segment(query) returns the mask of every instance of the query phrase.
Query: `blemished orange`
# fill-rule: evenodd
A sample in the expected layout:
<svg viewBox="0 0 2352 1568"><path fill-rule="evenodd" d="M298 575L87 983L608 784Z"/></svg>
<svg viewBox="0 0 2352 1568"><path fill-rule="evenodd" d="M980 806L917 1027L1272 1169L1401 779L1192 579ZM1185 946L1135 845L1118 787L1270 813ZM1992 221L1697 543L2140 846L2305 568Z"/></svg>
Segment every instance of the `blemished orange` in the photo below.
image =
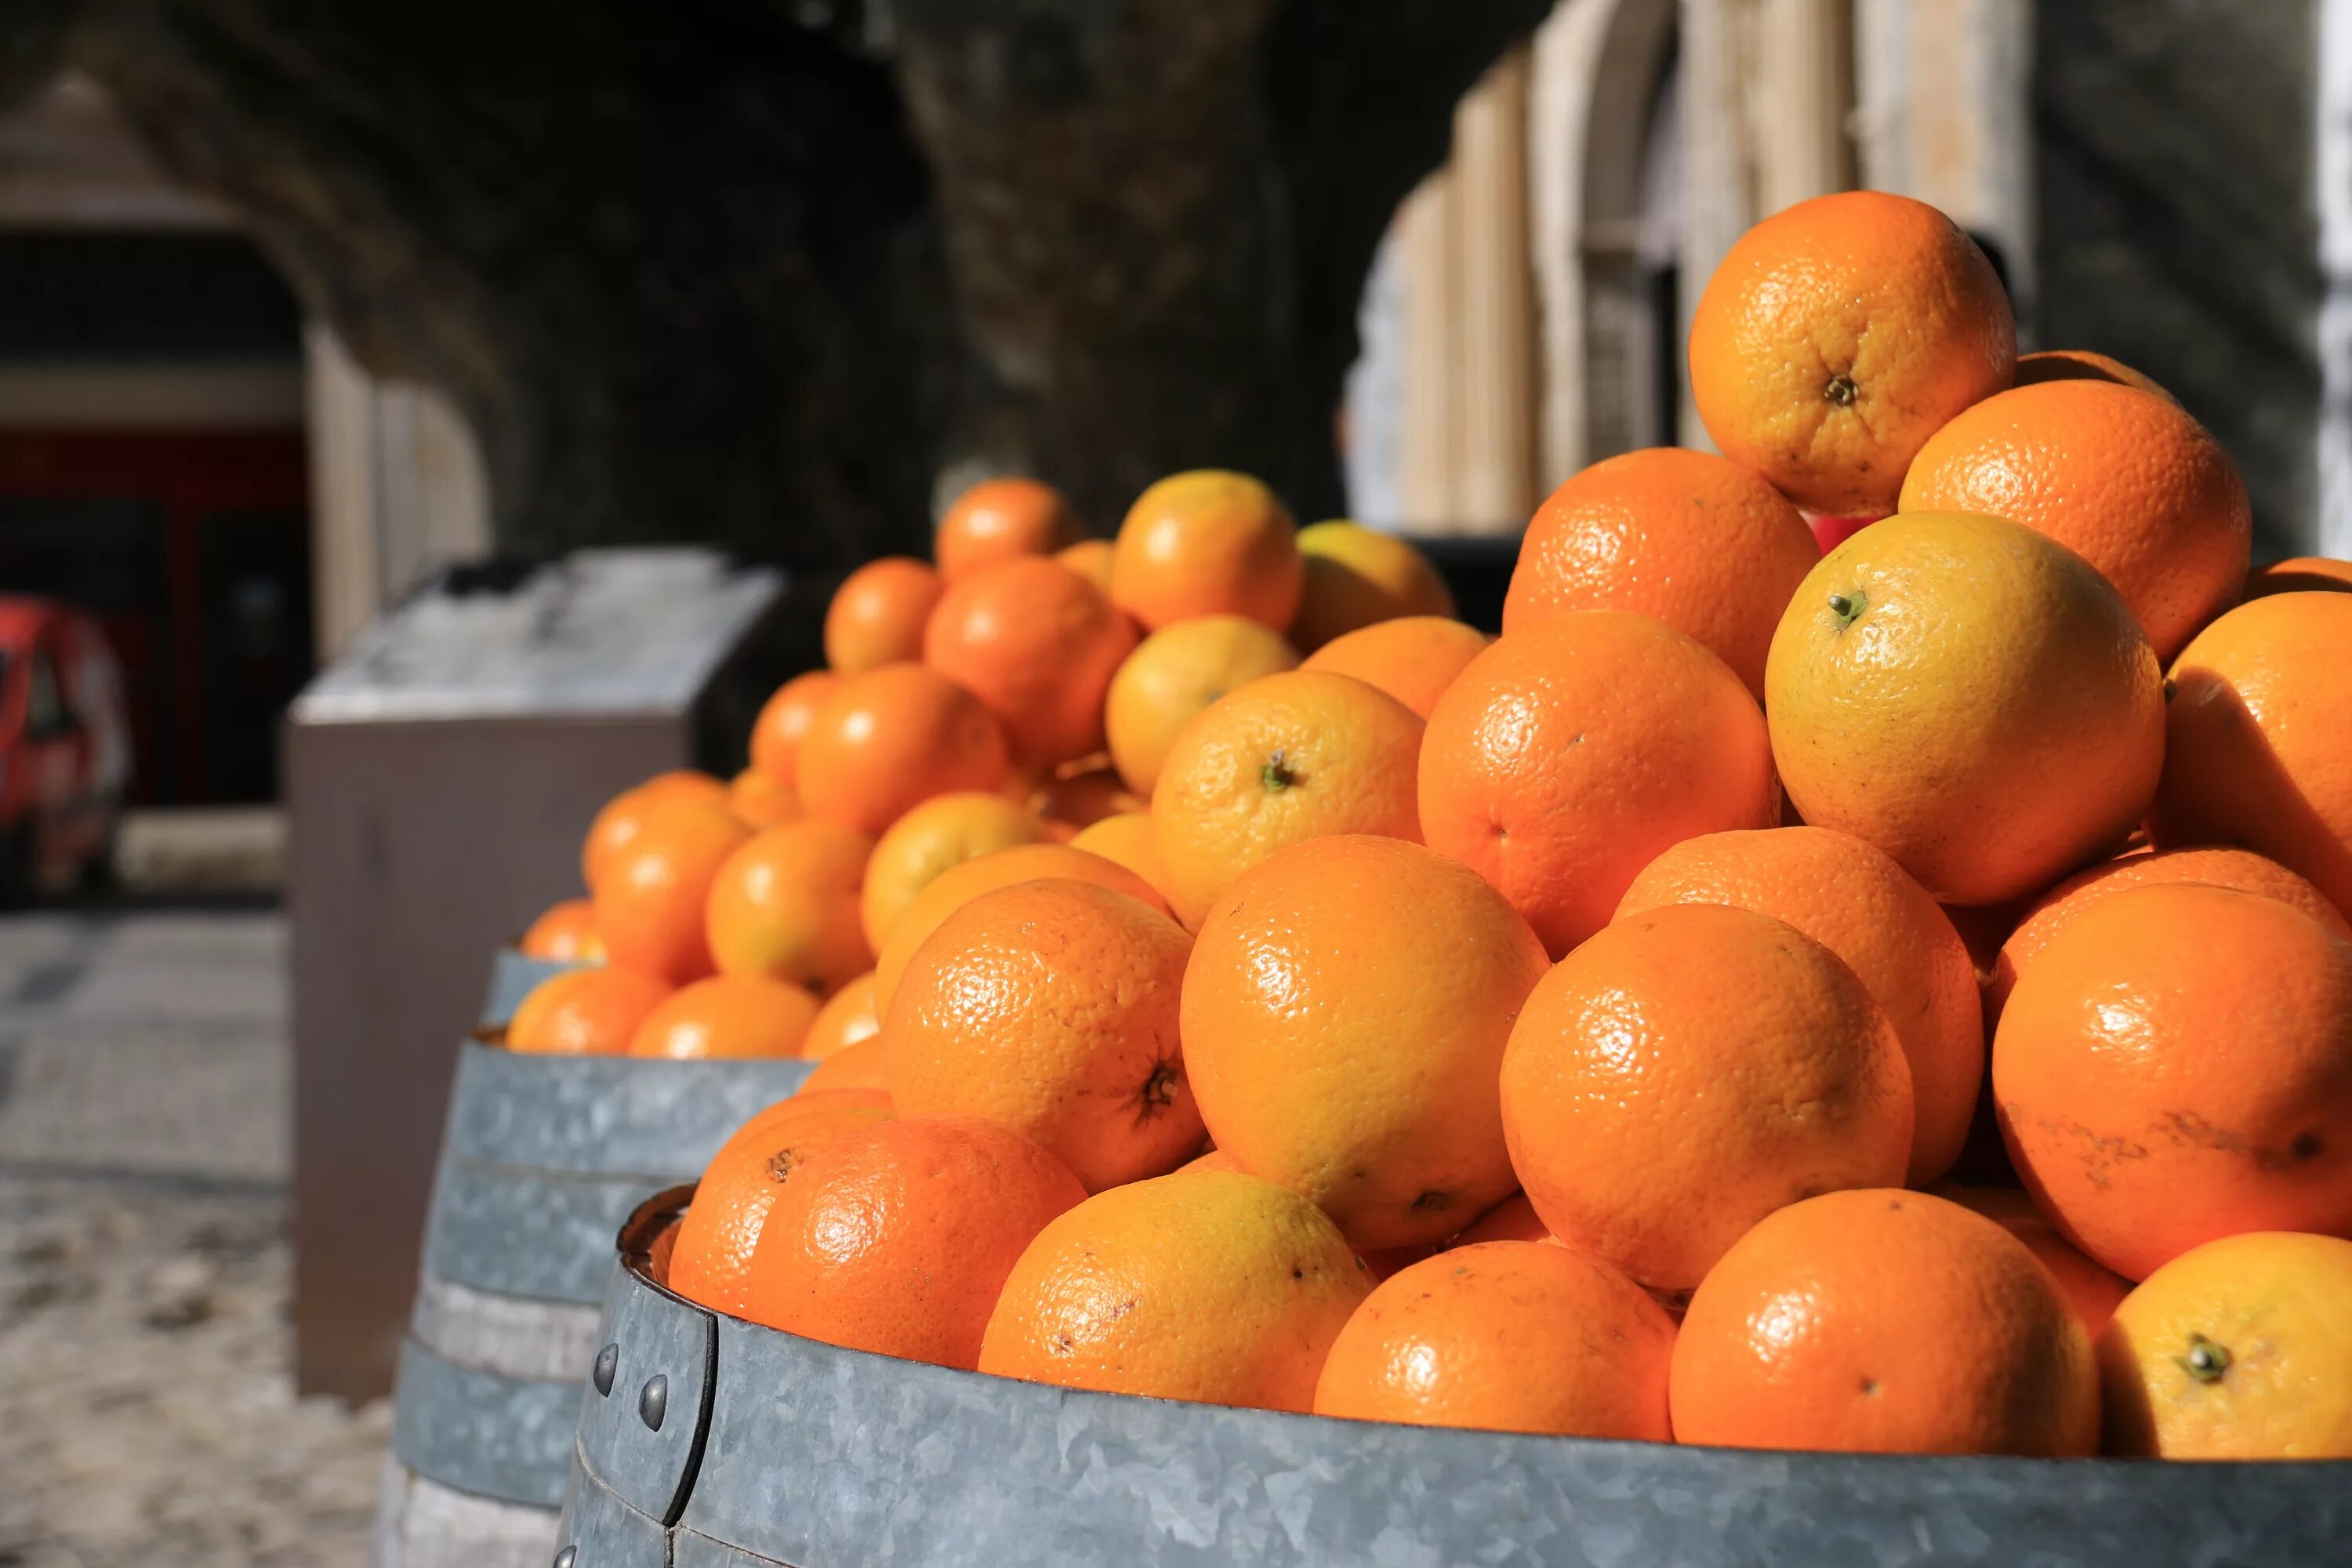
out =
<svg viewBox="0 0 2352 1568"><path fill-rule="evenodd" d="M978 482L962 492L940 518L934 533L934 559L940 574L949 581L1009 559L1051 555L1075 542L1081 531L1064 497L1051 486L1031 478L1003 477Z"/></svg>
<svg viewBox="0 0 2352 1568"><path fill-rule="evenodd" d="M870 970L847 983L824 1004L803 1040L800 1055L810 1060L824 1061L879 1034L879 1023L875 1010L873 973Z"/></svg>
<svg viewBox="0 0 2352 1568"><path fill-rule="evenodd" d="M2120 385L2169 398L2171 395L2154 379L2108 355L2089 350L2062 349L2020 353L2012 384L2019 387L2053 382L2093 381Z"/></svg>
<svg viewBox="0 0 2352 1568"><path fill-rule="evenodd" d="M628 1055L679 1060L796 1057L821 1005L806 988L759 974L719 974L679 988L646 1015L630 1038Z"/></svg>
<svg viewBox="0 0 2352 1568"><path fill-rule="evenodd" d="M1091 538L1081 540L1056 552L1053 558L1108 595L1111 590L1114 545L1107 539Z"/></svg>
<svg viewBox="0 0 2352 1568"><path fill-rule="evenodd" d="M1767 653L1776 626L1797 586L1822 556L1814 537L1797 508L1759 476L1713 454L1675 447L1654 447L1607 458L1569 479L1543 502L1528 527L1506 598L1501 623L1505 636L1567 610L1618 609L1648 615L1692 637L1725 660L1760 701Z"/></svg>
<svg viewBox="0 0 2352 1568"><path fill-rule="evenodd" d="M1778 805L1764 715L1731 668L1691 637L1649 617L1622 611L1570 611L1507 636L1473 660L1437 702L1423 745L1418 781L1419 816L1428 844L1476 869L1504 893L1557 959L1606 924L1637 874L1669 846L1699 834L1771 826Z"/></svg>
<svg viewBox="0 0 2352 1568"><path fill-rule="evenodd" d="M1678 1442L1713 1446L1861 1452L2084 1457L2097 1450L2101 1396L2090 1336L2046 1269L2019 1239L1990 1218L1927 1194L1885 1188L1828 1193L1777 1211L1739 1239L1696 1289L1675 1342L1671 1379L1672 1421Z"/></svg>
<svg viewBox="0 0 2352 1568"><path fill-rule="evenodd" d="M1538 1242L1503 1240L1456 1247L1399 1270L1376 1288L1341 1330L1323 1365L1313 1406L1318 1415L1370 1421L1660 1442L1671 1440L1667 1384L1676 1329L1664 1310L1622 1272L1588 1254Z"/></svg>
<svg viewBox="0 0 2352 1568"><path fill-rule="evenodd" d="M1120 813L1107 816L1080 830L1069 842L1070 847L1097 855L1127 868L1156 889L1165 873L1160 863L1156 828L1148 809Z"/></svg>
<svg viewBox="0 0 2352 1568"><path fill-rule="evenodd" d="M1776 634L1768 665L1766 707L1780 782L1805 822L1846 832L1883 848L1943 903L1991 904L2031 894L2121 843L2147 807L2164 761L2165 697L2159 666L2140 627L2107 581L2072 550L2018 522L1971 514L1915 512L1876 522L1826 555L1800 587Z"/></svg>
<svg viewBox="0 0 2352 1568"><path fill-rule="evenodd" d="M730 855L709 885L705 909L708 942L717 968L729 974L757 974L789 982L822 998L873 966L874 959L857 920L861 886L875 843L863 833L828 821L804 820L765 829Z"/></svg>
<svg viewBox="0 0 2352 1568"><path fill-rule="evenodd" d="M1101 591L1055 561L1023 555L973 571L952 582L930 616L922 644L924 663L971 689L999 721L1016 763L1049 767L1103 749L1104 701L1114 674L1137 644L1137 628Z"/></svg>
<svg viewBox="0 0 2352 1568"><path fill-rule="evenodd" d="M1312 839L1276 852L1222 891L1203 921L1183 983L1182 1042L1192 1085L1213 1142L1244 1170L1305 1194L1328 1213L1357 1248L1380 1249L1441 1240L1510 1194L1517 1183L1506 1148L1496 1079L1515 1016L1548 966L1541 944L1500 895L1467 868L1427 848L1393 837L1352 835Z"/></svg>
<svg viewBox="0 0 2352 1568"><path fill-rule="evenodd" d="M969 790L994 791L1005 778L1008 767L1007 742L996 720L974 695L948 677L918 663L891 664L843 681L803 737L798 755L798 788L808 816L836 822L871 835L878 834L914 806L936 795Z"/></svg>
<svg viewBox="0 0 2352 1568"><path fill-rule="evenodd" d="M1042 1229L1087 1196L1076 1177L1049 1153L1009 1128L976 1118L901 1118L840 1133L807 1153L767 1215L746 1279L743 1316L757 1323L832 1344L967 1370L976 1366L990 1313L1016 1261Z"/></svg>
<svg viewBox="0 0 2352 1568"><path fill-rule="evenodd" d="M1861 978L1895 1027L1911 1071L1915 1131L1905 1181L1921 1186L1949 1170L1966 1140L1984 1073L1984 1029L1974 966L1961 937L1939 906L1885 854L1857 839L1823 828L1799 826L1701 836L1669 848L1639 875L1618 907L1617 920L1673 903L1712 903L1736 906L1782 920L1831 950Z"/></svg>
<svg viewBox="0 0 2352 1568"><path fill-rule="evenodd" d="M616 1055L625 1053L640 1021L671 994L672 986L662 977L623 966L572 970L549 977L526 994L508 1024L503 1043L508 1049L530 1054L573 1055Z"/></svg>
<svg viewBox="0 0 2352 1568"><path fill-rule="evenodd" d="M1408 616L1452 617L1455 613L1455 599L1442 575L1423 553L1406 540L1349 521L1337 520L1310 524L1297 534L1305 569L1301 603L1289 628L1291 644L1310 652L1341 635L1383 621Z"/></svg>
<svg viewBox="0 0 2352 1568"><path fill-rule="evenodd" d="M1731 247L1698 297L1689 332L1690 388L1701 421L1725 458L1757 473L1799 504L1836 516L1883 515L1893 509L1912 458L1938 428L1973 404L2011 385L2016 361L2015 320L1999 279L1977 245L1945 215L1917 201L1881 192L1846 192L1800 202L1757 224Z"/></svg>
<svg viewBox="0 0 2352 1568"><path fill-rule="evenodd" d="M1415 798L1416 767L1424 725L1418 716L1385 693L1353 678L1319 671L1292 670L1262 677L1202 710L1177 735L1154 785L1151 808L1168 900L1188 928L1197 929L1213 900L1237 877L1280 848L1317 837L1347 834L1380 835L1417 843L1423 838Z"/></svg>
<svg viewBox="0 0 2352 1568"><path fill-rule="evenodd" d="M749 744L749 759L751 768L786 786L795 785L797 749L817 713L838 688L841 678L829 670L807 671L785 682L769 698L755 719Z"/></svg>
<svg viewBox="0 0 2352 1568"><path fill-rule="evenodd" d="M1130 790L1116 771L1107 766L1087 767L1082 763L1070 764L1080 771L1067 771L1045 784L1033 797L1032 805L1057 842L1074 842L1076 833L1108 816L1148 809L1149 800Z"/></svg>
<svg viewBox="0 0 2352 1568"><path fill-rule="evenodd" d="M582 859L583 884L593 895L607 866L635 842L652 816L680 801L725 806L729 786L711 775L693 770L674 770L653 777L614 796L596 813L583 843Z"/></svg>
<svg viewBox="0 0 2352 1568"><path fill-rule="evenodd" d="M845 578L827 608L822 638L828 666L838 675L849 676L921 658L926 622L946 589L943 578L930 564L907 557L884 557L862 565Z"/></svg>
<svg viewBox="0 0 2352 1568"><path fill-rule="evenodd" d="M2273 897L2190 882L2130 888L2100 902L2053 935L2019 976L1995 1033L1991 1081L2011 1162L2039 1206L2085 1254L2135 1281L2191 1247L2235 1232L2276 1229L2352 1235L2352 942Z"/></svg>
<svg viewBox="0 0 2352 1568"><path fill-rule="evenodd" d="M2020 1239L2050 1271L2059 1289L2095 1341L2105 1329L2116 1305L2134 1289L2131 1283L2093 1260L2066 1240L2021 1188L2004 1186L1969 1186L1945 1182L1930 1189L1936 1194L1992 1219Z"/></svg>
<svg viewBox="0 0 2352 1568"><path fill-rule="evenodd" d="M585 898L564 900L550 907L533 921L518 942L518 950L527 957L563 963L601 963L605 953L596 931L593 901Z"/></svg>
<svg viewBox="0 0 2352 1568"><path fill-rule="evenodd" d="M843 1089L874 1089L887 1091L888 1087L886 1051L877 1033L845 1045L821 1059L803 1082L802 1093Z"/></svg>
<svg viewBox="0 0 2352 1568"><path fill-rule="evenodd" d="M1512 1195L1481 1215L1454 1238L1455 1247L1498 1241L1557 1242L1557 1238L1536 1213L1524 1192Z"/></svg>
<svg viewBox="0 0 2352 1568"><path fill-rule="evenodd" d="M2149 821L2151 839L2160 847L2230 843L2270 857L2315 884L2339 909L2352 913L2352 730L2343 720L2352 710L2352 595L2303 592L2273 595L2249 602L2221 616L2190 643L2172 667L2162 781Z"/></svg>
<svg viewBox="0 0 2352 1568"><path fill-rule="evenodd" d="M1307 1412L1326 1353L1372 1282L1330 1221L1304 1198L1274 1184L1236 1173L1205 1170L1175 1173L1098 1193L1045 1226L1012 1270L989 1321L978 1364L982 1372L1050 1384L1246 1407Z"/></svg>
<svg viewBox="0 0 2352 1568"><path fill-rule="evenodd" d="M1045 841L1045 825L1031 811L992 792L960 792L936 796L911 808L876 840L865 868L857 914L868 948L878 952L892 928L921 890L940 874L972 858L1019 845Z"/></svg>
<svg viewBox="0 0 2352 1568"><path fill-rule="evenodd" d="M2122 1302L2097 1348L2103 1375L2106 1447L2116 1454L2179 1459L2352 1459L2352 1241L2321 1235L2255 1232L2221 1238L2188 1252L2159 1268Z"/></svg>
<svg viewBox="0 0 2352 1568"><path fill-rule="evenodd" d="M1387 693L1426 721L1440 697L1460 672L1495 639L1462 621L1434 616L1412 616L1381 622L1334 638L1306 658L1300 668L1354 677Z"/></svg>
<svg viewBox="0 0 2352 1568"><path fill-rule="evenodd" d="M2052 382L2004 392L1972 406L1938 429L1918 454L1904 481L1900 510L1985 512L2024 524L2063 542L2109 579L2146 631L2159 658L2169 659L2206 621L2237 601L2248 569L2252 535L2251 503L2238 471L2218 441L2179 405L2164 396L2106 382Z"/></svg>
<svg viewBox="0 0 2352 1568"><path fill-rule="evenodd" d="M1192 717L1228 693L1259 677L1297 668L1299 656L1277 632L1243 616L1213 615L1180 621L1150 634L1124 660L1108 687L1105 719L1109 752L1118 773L1129 788L1148 798L1178 734Z"/></svg>
<svg viewBox="0 0 2352 1568"><path fill-rule="evenodd" d="M2244 586L2244 597L2252 599L2275 594L2300 592L2352 592L2352 562L2315 556L2288 558L2250 573Z"/></svg>
<svg viewBox="0 0 2352 1568"><path fill-rule="evenodd" d="M875 992L877 1015L887 1021L895 989L913 953L950 914L983 892L1042 879L1076 879L1125 892L1160 910L1169 911L1168 902L1153 887L1122 865L1068 845L1043 843L1015 847L982 856L944 871L925 887L899 918L877 954L875 968Z"/></svg>
<svg viewBox="0 0 2352 1568"><path fill-rule="evenodd" d="M744 1287L752 1255L774 1199L813 1150L841 1132L891 1119L891 1098L877 1089L845 1089L796 1094L759 1112L730 1136L702 1172L688 1212L677 1228L665 1280L672 1290L708 1308L740 1317L745 1307Z"/></svg>
<svg viewBox="0 0 2352 1568"><path fill-rule="evenodd" d="M1281 632L1290 626L1303 595L1305 569L1292 515L1266 486L1247 475L1222 470L1197 470L1174 475L1151 485L1131 507L1114 541L1111 599L1150 631L1198 616L1236 613Z"/></svg>
<svg viewBox="0 0 2352 1568"><path fill-rule="evenodd" d="M656 808L629 845L608 861L593 892L595 919L611 963L658 974L679 985L712 973L716 964L706 933L704 911L713 883L726 861L752 837L752 831L723 805L679 799Z"/></svg>
<svg viewBox="0 0 2352 1568"><path fill-rule="evenodd" d="M789 785L779 784L770 775L751 767L740 772L729 784L728 808L745 824L757 829L796 819L801 814L795 791Z"/></svg>
<svg viewBox="0 0 2352 1568"><path fill-rule="evenodd" d="M1179 1008L1192 939L1170 916L1122 892L1068 878L1020 883L980 895L950 914L913 954L894 992L884 1038L890 1090L905 1115L973 1115L1012 1126L1059 1158L1091 1192L1170 1172L1199 1147L1203 1134L1180 1040Z"/></svg>
<svg viewBox="0 0 2352 1568"><path fill-rule="evenodd" d="M1890 1022L1855 973L1828 949L1780 920L1730 905L1679 904L1629 916L1595 934L1543 977L1518 1013L1501 1067L1499 1101L1512 1163L1537 1213L1560 1242L1594 1252L1654 1289L1676 1293L1695 1287L1741 1235L1777 1208L1825 1190L1899 1184L1911 1152L1913 1099L1902 1047Z"/></svg>

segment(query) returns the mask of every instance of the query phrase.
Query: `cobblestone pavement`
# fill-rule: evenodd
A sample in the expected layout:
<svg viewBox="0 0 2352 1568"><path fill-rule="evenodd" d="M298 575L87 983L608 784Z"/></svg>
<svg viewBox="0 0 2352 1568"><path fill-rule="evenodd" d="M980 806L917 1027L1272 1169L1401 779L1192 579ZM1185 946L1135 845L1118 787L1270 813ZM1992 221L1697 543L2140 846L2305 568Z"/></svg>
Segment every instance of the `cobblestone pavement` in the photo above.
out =
<svg viewBox="0 0 2352 1568"><path fill-rule="evenodd" d="M289 1075L280 917L262 909L82 910L0 917L0 1568L102 1568L361 1563L390 1413L294 1398L289 1367L285 1194Z"/></svg>

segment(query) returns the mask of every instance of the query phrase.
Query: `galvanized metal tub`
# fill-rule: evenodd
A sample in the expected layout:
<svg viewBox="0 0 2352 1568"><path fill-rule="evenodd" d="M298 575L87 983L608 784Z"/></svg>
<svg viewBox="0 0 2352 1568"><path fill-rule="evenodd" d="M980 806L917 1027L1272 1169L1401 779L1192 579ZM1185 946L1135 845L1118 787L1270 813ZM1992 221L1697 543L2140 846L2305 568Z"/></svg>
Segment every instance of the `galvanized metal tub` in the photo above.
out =
<svg viewBox="0 0 2352 1568"><path fill-rule="evenodd" d="M689 1062L520 1056L493 1041L530 987L562 967L501 953L485 1011L485 1035L462 1047L434 1189L418 1291L400 1352L394 1432L372 1543L374 1568L438 1568L442 1565L542 1568L552 1551L583 1384L598 1346L598 1313L613 1268L612 1236L649 1193L696 1176L723 1140L757 1110L796 1091L814 1064L799 1060Z"/></svg>
<svg viewBox="0 0 2352 1568"><path fill-rule="evenodd" d="M692 1194L680 1188L646 1204L625 1228L581 1415L555 1568L1001 1568L1027 1563L1126 1568L1591 1565L1594 1568L2299 1568L2352 1562L2352 1463L2211 1465L1772 1454L1391 1426L1052 1389L832 1348L705 1311L660 1286L659 1241Z"/></svg>

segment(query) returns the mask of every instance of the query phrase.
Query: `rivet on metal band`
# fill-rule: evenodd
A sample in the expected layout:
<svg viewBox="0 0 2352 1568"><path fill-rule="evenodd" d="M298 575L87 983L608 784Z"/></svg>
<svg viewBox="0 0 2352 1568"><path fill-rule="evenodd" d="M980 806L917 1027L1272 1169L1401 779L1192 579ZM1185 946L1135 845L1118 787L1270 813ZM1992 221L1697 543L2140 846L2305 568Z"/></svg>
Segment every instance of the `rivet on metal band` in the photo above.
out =
<svg viewBox="0 0 2352 1568"><path fill-rule="evenodd" d="M645 1384L641 1394L638 1410L648 1429L658 1432L663 1425L667 1407L667 1383L665 1375L656 1374Z"/></svg>
<svg viewBox="0 0 2352 1568"><path fill-rule="evenodd" d="M597 1353L592 1374L593 1385L600 1396L609 1396L616 1374L619 1349L617 1343L608 1343Z"/></svg>

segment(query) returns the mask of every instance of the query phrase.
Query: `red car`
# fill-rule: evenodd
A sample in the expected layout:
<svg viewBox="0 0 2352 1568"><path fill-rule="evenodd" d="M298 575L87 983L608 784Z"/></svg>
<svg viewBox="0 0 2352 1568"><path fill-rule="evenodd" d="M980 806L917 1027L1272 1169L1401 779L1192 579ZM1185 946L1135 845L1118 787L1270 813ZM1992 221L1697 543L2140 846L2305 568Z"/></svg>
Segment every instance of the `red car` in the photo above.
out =
<svg viewBox="0 0 2352 1568"><path fill-rule="evenodd" d="M0 903L18 901L35 892L101 879L110 869L117 823L131 772L130 732L116 660L99 628L86 617L52 600L0 596Z"/></svg>

